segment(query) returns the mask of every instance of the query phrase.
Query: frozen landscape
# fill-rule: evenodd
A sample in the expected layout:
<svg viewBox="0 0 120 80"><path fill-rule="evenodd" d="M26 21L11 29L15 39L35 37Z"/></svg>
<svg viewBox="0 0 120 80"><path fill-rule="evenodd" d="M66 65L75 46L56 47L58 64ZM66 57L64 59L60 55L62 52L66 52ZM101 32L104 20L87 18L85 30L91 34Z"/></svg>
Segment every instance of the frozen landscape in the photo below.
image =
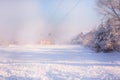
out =
<svg viewBox="0 0 120 80"><path fill-rule="evenodd" d="M60 45L62 46L53 45L55 46L37 46L33 48L32 46L19 46L1 47L0 50L0 80L120 80L120 54L118 53L112 54L114 53L96 53L84 47L80 46Z"/></svg>
<svg viewBox="0 0 120 80"><path fill-rule="evenodd" d="M0 0L0 80L120 80L120 0Z"/></svg>

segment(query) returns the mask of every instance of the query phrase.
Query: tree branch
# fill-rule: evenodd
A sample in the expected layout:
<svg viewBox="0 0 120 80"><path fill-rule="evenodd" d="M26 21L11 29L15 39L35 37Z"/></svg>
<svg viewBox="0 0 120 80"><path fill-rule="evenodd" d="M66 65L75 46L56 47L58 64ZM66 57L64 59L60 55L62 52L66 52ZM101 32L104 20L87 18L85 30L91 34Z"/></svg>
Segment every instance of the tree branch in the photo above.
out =
<svg viewBox="0 0 120 80"><path fill-rule="evenodd" d="M113 6L111 2L110 3L112 12L115 14L119 21L120 21L120 16L119 15Z"/></svg>

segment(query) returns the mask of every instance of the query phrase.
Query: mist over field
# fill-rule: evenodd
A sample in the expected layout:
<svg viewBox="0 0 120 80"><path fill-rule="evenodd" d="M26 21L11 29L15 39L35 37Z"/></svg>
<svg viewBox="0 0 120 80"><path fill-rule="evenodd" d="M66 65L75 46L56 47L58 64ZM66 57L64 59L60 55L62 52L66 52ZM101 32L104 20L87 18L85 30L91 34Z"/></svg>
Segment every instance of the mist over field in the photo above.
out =
<svg viewBox="0 0 120 80"><path fill-rule="evenodd" d="M0 80L120 80L120 0L0 0Z"/></svg>
<svg viewBox="0 0 120 80"><path fill-rule="evenodd" d="M74 0L67 1L63 0L64 1L59 0L55 1L41 0L29 0L31 1L26 0L18 1L15 0L11 1L0 1L0 41L3 42L15 42L20 44L23 43L29 44L34 44L38 43L42 40L49 40L56 44L59 44L68 43L70 40L81 32L87 32L95 27L98 23L99 22L94 22L95 20L99 21L100 20L96 18L97 16L97 14L94 8L95 8L95 2L94 0L90 1L87 1L87 2L83 0L80 1ZM87 8L86 6L87 3Z"/></svg>

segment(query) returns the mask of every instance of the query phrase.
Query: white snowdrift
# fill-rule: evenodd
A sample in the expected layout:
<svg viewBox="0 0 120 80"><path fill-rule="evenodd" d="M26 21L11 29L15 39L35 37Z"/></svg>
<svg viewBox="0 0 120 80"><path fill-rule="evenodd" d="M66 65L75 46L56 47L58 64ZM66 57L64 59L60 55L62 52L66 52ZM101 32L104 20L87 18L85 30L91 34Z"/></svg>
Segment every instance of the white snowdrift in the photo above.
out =
<svg viewBox="0 0 120 80"><path fill-rule="evenodd" d="M54 45L56 46L49 46L43 47L37 46L37 48L35 47L26 47L16 46L0 48L0 80L120 80L120 54L118 53L114 54L112 53L106 54L108 53L95 53L92 51L86 48L79 46L60 46Z"/></svg>

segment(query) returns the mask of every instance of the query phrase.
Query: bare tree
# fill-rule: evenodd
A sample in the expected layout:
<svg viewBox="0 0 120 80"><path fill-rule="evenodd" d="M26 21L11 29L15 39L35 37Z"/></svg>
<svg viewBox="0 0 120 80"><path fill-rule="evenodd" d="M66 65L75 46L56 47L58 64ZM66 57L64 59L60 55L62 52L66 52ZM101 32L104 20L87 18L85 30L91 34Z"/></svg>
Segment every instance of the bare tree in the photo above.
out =
<svg viewBox="0 0 120 80"><path fill-rule="evenodd" d="M110 51L114 51L115 50L120 51L120 0L97 0L98 11L104 16L105 16L104 20L105 19L101 24L96 32L95 39L94 37L95 44L94 44L97 51L108 51L106 52Z"/></svg>
<svg viewBox="0 0 120 80"><path fill-rule="evenodd" d="M120 0L97 0L97 5L100 13L101 13L108 18L114 18L120 21Z"/></svg>

